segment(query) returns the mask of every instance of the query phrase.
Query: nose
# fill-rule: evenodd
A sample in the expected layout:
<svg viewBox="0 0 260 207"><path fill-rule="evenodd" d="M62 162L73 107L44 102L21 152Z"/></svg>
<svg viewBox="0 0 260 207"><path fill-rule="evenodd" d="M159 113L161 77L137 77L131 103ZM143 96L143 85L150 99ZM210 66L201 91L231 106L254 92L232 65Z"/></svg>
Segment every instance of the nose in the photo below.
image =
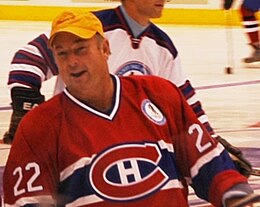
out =
<svg viewBox="0 0 260 207"><path fill-rule="evenodd" d="M69 54L68 60L67 60L70 67L74 67L78 66L79 62L79 61L76 55L72 54L70 56Z"/></svg>

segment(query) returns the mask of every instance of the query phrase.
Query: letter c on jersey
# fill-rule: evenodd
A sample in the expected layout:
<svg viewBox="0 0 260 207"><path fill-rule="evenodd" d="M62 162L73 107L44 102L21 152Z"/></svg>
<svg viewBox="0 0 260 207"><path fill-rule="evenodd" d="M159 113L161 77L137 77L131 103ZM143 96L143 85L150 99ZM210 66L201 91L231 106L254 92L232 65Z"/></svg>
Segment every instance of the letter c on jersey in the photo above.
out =
<svg viewBox="0 0 260 207"><path fill-rule="evenodd" d="M158 165L161 158L161 153L156 144L145 144L126 144L113 147L98 155L91 166L90 173L90 178L92 186L97 194L102 198L115 201L126 201L139 199L158 190L168 181L168 177Z"/></svg>

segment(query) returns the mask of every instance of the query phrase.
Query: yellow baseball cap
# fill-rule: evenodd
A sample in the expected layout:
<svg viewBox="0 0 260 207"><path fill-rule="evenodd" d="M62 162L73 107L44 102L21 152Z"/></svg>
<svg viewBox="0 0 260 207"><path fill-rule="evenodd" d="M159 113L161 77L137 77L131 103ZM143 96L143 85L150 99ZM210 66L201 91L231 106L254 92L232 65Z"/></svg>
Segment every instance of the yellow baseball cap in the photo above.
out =
<svg viewBox="0 0 260 207"><path fill-rule="evenodd" d="M60 14L53 20L52 25L50 37L49 41L49 45L52 46L53 41L56 36L59 32L68 32L80 37L81 38L85 39L89 39L95 35L97 33L104 37L104 34L102 24L100 21L93 13L89 12L84 12L77 10L66 10Z"/></svg>

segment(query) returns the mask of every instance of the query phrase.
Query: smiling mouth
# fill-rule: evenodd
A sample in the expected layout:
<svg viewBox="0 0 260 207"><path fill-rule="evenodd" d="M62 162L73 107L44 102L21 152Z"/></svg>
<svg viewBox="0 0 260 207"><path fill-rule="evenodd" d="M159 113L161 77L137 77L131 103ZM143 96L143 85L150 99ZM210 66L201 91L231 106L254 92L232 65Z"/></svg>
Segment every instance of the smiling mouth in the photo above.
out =
<svg viewBox="0 0 260 207"><path fill-rule="evenodd" d="M81 76L87 71L80 71L82 72L75 73L71 73L72 78L73 77L77 77L76 78Z"/></svg>

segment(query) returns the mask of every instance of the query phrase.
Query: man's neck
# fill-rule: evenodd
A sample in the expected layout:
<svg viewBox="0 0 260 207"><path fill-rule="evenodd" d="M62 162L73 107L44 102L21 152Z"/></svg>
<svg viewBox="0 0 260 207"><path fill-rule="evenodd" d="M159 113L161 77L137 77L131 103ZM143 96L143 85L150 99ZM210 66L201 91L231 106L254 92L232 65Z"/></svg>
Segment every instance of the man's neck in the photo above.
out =
<svg viewBox="0 0 260 207"><path fill-rule="evenodd" d="M121 5L121 7L123 10L124 14L128 14L126 15L138 24L143 27L147 27L150 23L150 19L146 17L141 14L139 14L137 10L131 5L127 5L129 4L125 5Z"/></svg>
<svg viewBox="0 0 260 207"><path fill-rule="evenodd" d="M149 26L150 22L146 25L148 26L144 26L140 24L131 17L123 6L120 6L120 8L132 32L134 37L137 37Z"/></svg>

